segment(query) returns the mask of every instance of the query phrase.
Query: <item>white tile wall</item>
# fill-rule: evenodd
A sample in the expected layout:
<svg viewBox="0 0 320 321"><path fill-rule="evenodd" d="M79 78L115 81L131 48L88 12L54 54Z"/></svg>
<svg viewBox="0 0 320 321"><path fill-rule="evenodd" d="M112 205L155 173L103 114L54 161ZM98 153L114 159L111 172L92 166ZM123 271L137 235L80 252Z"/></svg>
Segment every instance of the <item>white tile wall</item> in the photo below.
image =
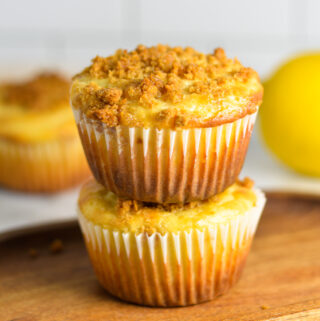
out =
<svg viewBox="0 0 320 321"><path fill-rule="evenodd" d="M14 77L41 68L57 67L70 73L74 73L89 63L90 59L97 54L107 55L119 47L132 48L138 43L155 44L160 42L175 45L191 45L200 50L209 51L218 46L225 47L229 56L237 56L244 63L257 69L264 78L280 61L296 51L319 48L320 44L320 0L160 0L54 0L1 0L0 19L0 78Z"/></svg>
<svg viewBox="0 0 320 321"><path fill-rule="evenodd" d="M76 29L88 29L116 30L122 27L122 5L121 1L95 0L86 1L78 0L30 0L26 1L22 0L2 0L0 14L0 28L5 30L16 29L28 29L62 31Z"/></svg>
<svg viewBox="0 0 320 321"><path fill-rule="evenodd" d="M307 23L307 32L309 36L316 36L320 37L320 1L318 0L309 0L308 3L306 10L307 8L307 18L308 16Z"/></svg>
<svg viewBox="0 0 320 321"><path fill-rule="evenodd" d="M212 32L222 34L230 34L234 35L241 34L253 34L262 35L266 34L283 35L288 34L290 17L289 0L270 0L266 1L252 0L243 0L239 1L235 0L211 1L205 0L165 0L159 1L141 0L141 28L147 30L180 31Z"/></svg>

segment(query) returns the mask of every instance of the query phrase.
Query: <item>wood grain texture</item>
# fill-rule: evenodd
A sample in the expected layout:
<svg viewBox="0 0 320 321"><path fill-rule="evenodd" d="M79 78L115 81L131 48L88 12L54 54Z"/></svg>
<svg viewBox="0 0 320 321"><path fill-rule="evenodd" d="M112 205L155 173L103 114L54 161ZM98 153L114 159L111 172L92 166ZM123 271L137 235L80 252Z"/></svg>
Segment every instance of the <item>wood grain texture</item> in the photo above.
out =
<svg viewBox="0 0 320 321"><path fill-rule="evenodd" d="M76 223L69 224L13 237L0 243L0 321L32 321L117 320L320 320L320 200L273 194L269 197L243 276L236 286L227 294L214 301L185 308L147 308L121 302L107 294L98 284L92 270ZM49 250L49 243L56 238L62 239L65 247L62 253L52 254ZM35 248L38 252L38 258L31 258L28 254L28 248Z"/></svg>

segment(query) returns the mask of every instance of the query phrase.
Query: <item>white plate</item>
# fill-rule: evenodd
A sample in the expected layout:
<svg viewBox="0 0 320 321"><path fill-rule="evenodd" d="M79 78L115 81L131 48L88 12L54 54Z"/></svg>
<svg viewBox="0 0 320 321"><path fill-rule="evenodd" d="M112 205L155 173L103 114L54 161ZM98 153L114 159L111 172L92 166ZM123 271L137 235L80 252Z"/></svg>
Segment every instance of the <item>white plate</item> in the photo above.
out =
<svg viewBox="0 0 320 321"><path fill-rule="evenodd" d="M79 188L62 193L51 195L39 195L19 193L0 189L0 233L9 230L35 225L67 220L76 217L76 204Z"/></svg>

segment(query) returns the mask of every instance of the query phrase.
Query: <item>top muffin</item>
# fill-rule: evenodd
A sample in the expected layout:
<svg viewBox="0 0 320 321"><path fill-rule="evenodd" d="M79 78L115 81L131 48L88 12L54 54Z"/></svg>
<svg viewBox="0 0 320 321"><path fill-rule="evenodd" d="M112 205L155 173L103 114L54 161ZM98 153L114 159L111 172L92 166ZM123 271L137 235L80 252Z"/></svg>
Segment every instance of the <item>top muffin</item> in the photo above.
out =
<svg viewBox="0 0 320 321"><path fill-rule="evenodd" d="M121 125L133 127L182 128L192 128L211 127L234 121L248 114L255 113L262 100L263 89L256 72L250 68L245 67L236 59L227 58L223 49L219 48L211 54L203 54L189 47L185 48L160 45L148 48L141 45L132 51L118 50L113 56L94 58L91 65L74 77L71 92L71 100L74 108L79 109L90 119L98 120L110 127Z"/></svg>

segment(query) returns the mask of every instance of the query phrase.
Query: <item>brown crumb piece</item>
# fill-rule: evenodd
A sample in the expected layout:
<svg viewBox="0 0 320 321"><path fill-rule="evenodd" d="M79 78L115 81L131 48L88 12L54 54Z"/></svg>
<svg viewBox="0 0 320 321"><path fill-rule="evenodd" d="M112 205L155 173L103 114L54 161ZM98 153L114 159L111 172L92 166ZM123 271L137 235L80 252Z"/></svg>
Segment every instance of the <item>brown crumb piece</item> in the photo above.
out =
<svg viewBox="0 0 320 321"><path fill-rule="evenodd" d="M64 246L61 240L59 239L55 239L55 240L51 242L50 247L50 252L53 254L59 253L63 251L64 247Z"/></svg>
<svg viewBox="0 0 320 321"><path fill-rule="evenodd" d="M265 305L261 305L260 308L263 310L269 309L270 307Z"/></svg>
<svg viewBox="0 0 320 321"><path fill-rule="evenodd" d="M37 258L39 254L37 250L33 248L29 248L31 249L28 249L28 256L31 258Z"/></svg>
<svg viewBox="0 0 320 321"><path fill-rule="evenodd" d="M69 94L70 82L60 75L53 73L42 73L27 81L19 83L6 83L1 86L2 98L3 102L9 105L18 105L29 109L38 110L48 109L56 106L60 104L68 104L69 98Z"/></svg>
<svg viewBox="0 0 320 321"><path fill-rule="evenodd" d="M243 180L237 179L237 184L239 184L239 185L247 188L250 189L254 186L254 181L249 178L250 177L245 177Z"/></svg>
<svg viewBox="0 0 320 321"><path fill-rule="evenodd" d="M141 201L131 200L124 200L118 199L118 203L117 203L119 214L125 214L131 211L137 211L141 208L143 204Z"/></svg>
<svg viewBox="0 0 320 321"><path fill-rule="evenodd" d="M95 83L91 83L83 89L83 93L80 99L88 104L87 116L92 119L99 120L107 124L108 126L113 127L118 124L118 116L120 111L120 107L125 103L125 98L121 98L123 91L117 88L99 88Z"/></svg>

